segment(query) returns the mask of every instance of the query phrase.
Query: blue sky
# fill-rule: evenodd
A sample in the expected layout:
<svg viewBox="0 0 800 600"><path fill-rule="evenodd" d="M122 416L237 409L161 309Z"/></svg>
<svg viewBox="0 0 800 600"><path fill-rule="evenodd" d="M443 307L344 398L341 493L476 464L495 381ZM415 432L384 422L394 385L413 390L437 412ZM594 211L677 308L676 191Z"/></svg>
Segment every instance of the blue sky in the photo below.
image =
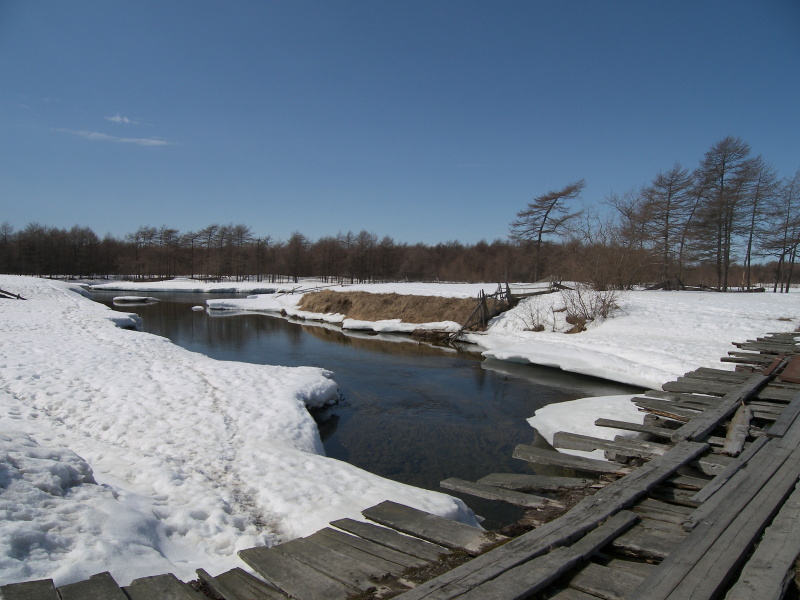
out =
<svg viewBox="0 0 800 600"><path fill-rule="evenodd" d="M295 229L312 238L363 229L407 243L505 238L510 220L532 197L585 177L583 200L588 206L645 183L677 161L693 169L712 144L728 135L741 137L784 177L800 169L800 5L798 0L653 1L291 0L226 1L192 0L0 0L0 219L20 230L32 221L56 227L89 226L99 234L125 235L141 226L171 226L187 232L214 223L247 223L256 234L285 240Z"/></svg>

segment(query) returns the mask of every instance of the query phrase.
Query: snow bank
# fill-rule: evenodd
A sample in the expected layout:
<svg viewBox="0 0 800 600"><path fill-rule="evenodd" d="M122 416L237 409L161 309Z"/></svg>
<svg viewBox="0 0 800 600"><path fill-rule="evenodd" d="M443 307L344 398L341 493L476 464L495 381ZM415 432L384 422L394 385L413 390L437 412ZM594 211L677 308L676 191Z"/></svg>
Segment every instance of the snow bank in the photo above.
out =
<svg viewBox="0 0 800 600"><path fill-rule="evenodd" d="M310 367L290 368L217 361L179 348L163 338L135 331L139 318L110 310L83 297L80 290L64 283L0 275L0 288L23 295L28 301L0 300L0 553L0 584L52 576L59 586L107 569L123 586L136 577L167 572L190 580L199 566L213 573L241 565L235 551L259 544L270 544L312 533L338 517L358 518L361 509L387 499L474 524L474 516L459 500L389 481L324 456L316 426L306 407L324 405L338 395L329 371Z"/></svg>

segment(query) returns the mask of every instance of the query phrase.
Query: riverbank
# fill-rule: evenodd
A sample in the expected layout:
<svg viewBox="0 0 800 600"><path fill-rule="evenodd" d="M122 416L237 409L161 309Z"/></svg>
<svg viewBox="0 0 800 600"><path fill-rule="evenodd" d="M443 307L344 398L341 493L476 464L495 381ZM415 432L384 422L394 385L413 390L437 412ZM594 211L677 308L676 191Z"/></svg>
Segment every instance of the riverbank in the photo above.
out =
<svg viewBox="0 0 800 600"><path fill-rule="evenodd" d="M137 577L165 571L190 580L199 564L218 572L237 564L236 550L257 545L269 545L311 533L337 518L357 518L361 509L389 499L474 524L474 516L459 500L385 480L342 462L324 458L316 425L306 409L324 405L337 398L337 387L330 372L315 367L285 368L214 360L182 349L157 336L130 330L138 326L138 317L113 311L84 297L78 286L30 278L0 276L0 287L28 300L0 300L0 462L0 584L46 577L62 585L108 569L121 585Z"/></svg>

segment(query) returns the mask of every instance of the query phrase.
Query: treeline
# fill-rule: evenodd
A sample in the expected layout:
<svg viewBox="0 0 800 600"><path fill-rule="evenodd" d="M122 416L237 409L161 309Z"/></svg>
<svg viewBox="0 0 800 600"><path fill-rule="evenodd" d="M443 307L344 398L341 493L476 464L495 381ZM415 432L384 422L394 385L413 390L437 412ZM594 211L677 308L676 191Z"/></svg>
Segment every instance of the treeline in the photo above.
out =
<svg viewBox="0 0 800 600"><path fill-rule="evenodd" d="M584 186L582 180L536 198L511 221L509 239L463 244L457 240L433 245L403 243L366 231L342 233L313 240L296 231L286 241L258 235L246 224L213 224L197 231L182 232L172 227L142 227L122 238L97 236L90 228L77 226L68 230L32 223L17 231L8 223L0 224L0 270L4 273L78 278L124 276L140 279L156 279L180 276L274 282L313 276L332 282L348 283L408 280L434 280L480 282L531 281L547 277L588 282L598 289L625 288L646 283L669 287L706 286L724 290L768 283L775 290L789 290L800 243L800 171L791 179L780 179L760 156L752 156L748 144L737 138L726 138L713 146L693 171L676 164L643 187L604 199L605 211L575 208Z"/></svg>

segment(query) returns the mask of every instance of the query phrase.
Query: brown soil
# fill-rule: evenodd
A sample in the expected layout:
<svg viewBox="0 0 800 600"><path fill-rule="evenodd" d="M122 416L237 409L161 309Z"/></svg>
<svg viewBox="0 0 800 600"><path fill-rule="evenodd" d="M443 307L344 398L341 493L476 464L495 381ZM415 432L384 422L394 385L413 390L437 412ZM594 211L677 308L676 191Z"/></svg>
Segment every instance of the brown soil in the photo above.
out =
<svg viewBox="0 0 800 600"><path fill-rule="evenodd" d="M394 294L376 294L365 292L338 292L324 289L324 291L305 294L299 304L299 309L310 312L343 314L350 319L372 321L398 319L406 323L425 323L447 321L463 323L470 317L477 305L477 299L448 298L429 296L418 296Z"/></svg>

